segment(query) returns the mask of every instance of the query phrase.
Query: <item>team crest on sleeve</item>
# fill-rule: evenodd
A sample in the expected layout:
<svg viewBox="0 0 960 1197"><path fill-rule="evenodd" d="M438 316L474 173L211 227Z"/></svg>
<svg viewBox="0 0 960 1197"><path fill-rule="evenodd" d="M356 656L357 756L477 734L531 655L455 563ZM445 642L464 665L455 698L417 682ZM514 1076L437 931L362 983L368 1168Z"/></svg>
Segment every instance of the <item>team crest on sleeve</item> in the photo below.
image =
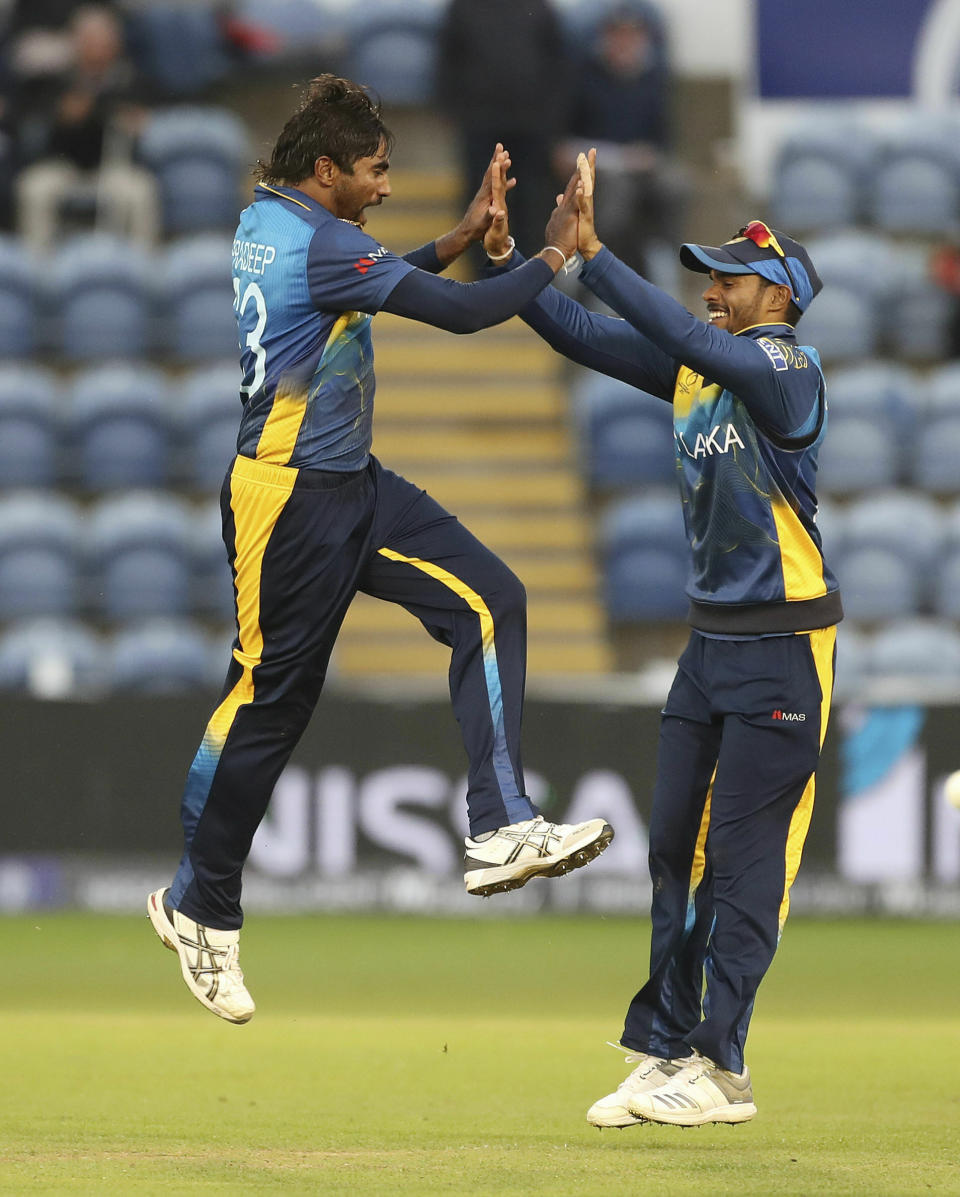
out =
<svg viewBox="0 0 960 1197"><path fill-rule="evenodd" d="M760 338L757 342L771 362L776 371L786 371L789 366L788 360L783 346L777 342L768 338Z"/></svg>

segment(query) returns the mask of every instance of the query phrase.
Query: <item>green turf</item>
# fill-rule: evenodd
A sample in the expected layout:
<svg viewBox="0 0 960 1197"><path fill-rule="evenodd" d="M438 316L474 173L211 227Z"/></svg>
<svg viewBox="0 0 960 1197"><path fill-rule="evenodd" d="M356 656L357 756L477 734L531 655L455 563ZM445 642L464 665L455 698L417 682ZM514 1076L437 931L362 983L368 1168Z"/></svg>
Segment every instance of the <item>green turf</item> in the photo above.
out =
<svg viewBox="0 0 960 1197"><path fill-rule="evenodd" d="M624 1005L644 973L648 929L644 920L541 918L479 922L352 917L251 920L244 935L243 962L260 1011L246 1028L226 1025L197 1005L180 981L175 958L157 943L146 919L37 915L0 920L0 1063L0 1192L7 1194L539 1194L617 1197L622 1194L889 1195L960 1193L960 1026L956 984L960 929L956 924L792 922L760 995L748 1047L760 1115L750 1125L683 1130L651 1126L599 1133L584 1122L585 1107L620 1082L626 1067L603 1040L618 1037Z"/></svg>

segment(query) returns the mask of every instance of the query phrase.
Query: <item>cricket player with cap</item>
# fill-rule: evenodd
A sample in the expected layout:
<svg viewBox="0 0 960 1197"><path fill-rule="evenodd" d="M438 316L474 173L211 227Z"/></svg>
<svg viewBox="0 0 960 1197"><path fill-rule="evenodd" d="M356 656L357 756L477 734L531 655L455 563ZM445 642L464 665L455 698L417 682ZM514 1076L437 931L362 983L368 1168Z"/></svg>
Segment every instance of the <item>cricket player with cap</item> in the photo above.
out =
<svg viewBox="0 0 960 1197"><path fill-rule="evenodd" d="M757 1113L744 1047L757 989L777 949L812 812L815 776L832 694L836 623L843 617L838 585L824 560L816 520L815 467L828 422L824 379L816 349L798 342L795 326L822 286L814 266L801 244L755 219L719 247L686 243L679 252L684 267L708 276L703 296L707 318L703 321L619 261L600 241L593 223L594 150L581 158L579 245L584 285L618 315L593 314L554 288L546 289L520 313L524 320L563 355L673 404L676 473L692 560L688 580L690 637L663 710L649 839L653 899L650 975L629 1004L620 1045L633 1069L619 1087L590 1106L587 1120L597 1127L622 1127L643 1122L689 1125L744 1122ZM495 220L485 238L493 272L518 268L523 258L511 248L504 221Z"/></svg>

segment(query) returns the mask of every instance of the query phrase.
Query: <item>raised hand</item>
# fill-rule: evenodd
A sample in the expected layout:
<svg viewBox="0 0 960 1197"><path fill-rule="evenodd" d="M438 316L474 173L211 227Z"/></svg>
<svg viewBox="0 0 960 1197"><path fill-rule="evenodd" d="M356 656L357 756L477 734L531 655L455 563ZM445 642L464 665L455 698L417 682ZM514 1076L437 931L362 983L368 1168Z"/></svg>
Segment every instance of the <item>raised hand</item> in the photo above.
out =
<svg viewBox="0 0 960 1197"><path fill-rule="evenodd" d="M573 256L577 249L579 215L578 192L580 185L580 176L578 172L574 172L567 184L563 194L557 197L557 204L547 224L545 232L545 244L560 250L565 260ZM558 255L550 254L547 258L553 263ZM556 264L558 270L563 262Z"/></svg>
<svg viewBox="0 0 960 1197"><path fill-rule="evenodd" d="M506 179L506 170L510 162L509 157L506 158L507 167L495 157L490 166L491 197L490 206L492 218L483 238L484 249L491 258L500 261L506 260L512 248L506 203L506 191L516 180Z"/></svg>
<svg viewBox="0 0 960 1197"><path fill-rule="evenodd" d="M578 250L587 261L604 247L597 235L594 222L594 194L596 175L596 148L591 148L587 154L579 153L577 160L577 175L579 180L577 190L577 199L579 214L578 241Z"/></svg>
<svg viewBox="0 0 960 1197"><path fill-rule="evenodd" d="M461 220L459 228L470 242L482 239L500 212L506 220L505 196L507 191L516 185L516 180L508 177L511 160L508 151L498 142L479 188Z"/></svg>

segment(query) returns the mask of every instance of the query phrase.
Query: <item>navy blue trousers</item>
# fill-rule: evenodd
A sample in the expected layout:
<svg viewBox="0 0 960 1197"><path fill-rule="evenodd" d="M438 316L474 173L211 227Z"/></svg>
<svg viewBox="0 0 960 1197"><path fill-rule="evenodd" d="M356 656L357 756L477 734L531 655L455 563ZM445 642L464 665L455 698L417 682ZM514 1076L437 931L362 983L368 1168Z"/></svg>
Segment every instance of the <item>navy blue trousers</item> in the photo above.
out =
<svg viewBox="0 0 960 1197"><path fill-rule="evenodd" d="M419 619L432 637L450 647L449 691L468 757L468 811L472 835L535 816L525 792L519 742L526 660L526 595L516 575L428 494L372 460L366 469L350 474L295 469L236 458L221 493L224 538L234 576L238 631L222 695L191 767L180 806L186 846L169 898L173 907L205 925L228 930L242 925L241 872L275 785L310 718L323 686L331 652L349 604L358 590L401 605Z"/></svg>
<svg viewBox="0 0 960 1197"><path fill-rule="evenodd" d="M629 1004L621 1043L629 1048L666 1058L680 1058L695 1049L728 1070L742 1072L744 1045L758 987L772 961L789 907L789 891L797 872L813 806L815 773L826 728L833 682L835 627L802 634L744 641L711 639L694 632L683 654L662 717L650 831L649 860L653 890L650 977Z"/></svg>

